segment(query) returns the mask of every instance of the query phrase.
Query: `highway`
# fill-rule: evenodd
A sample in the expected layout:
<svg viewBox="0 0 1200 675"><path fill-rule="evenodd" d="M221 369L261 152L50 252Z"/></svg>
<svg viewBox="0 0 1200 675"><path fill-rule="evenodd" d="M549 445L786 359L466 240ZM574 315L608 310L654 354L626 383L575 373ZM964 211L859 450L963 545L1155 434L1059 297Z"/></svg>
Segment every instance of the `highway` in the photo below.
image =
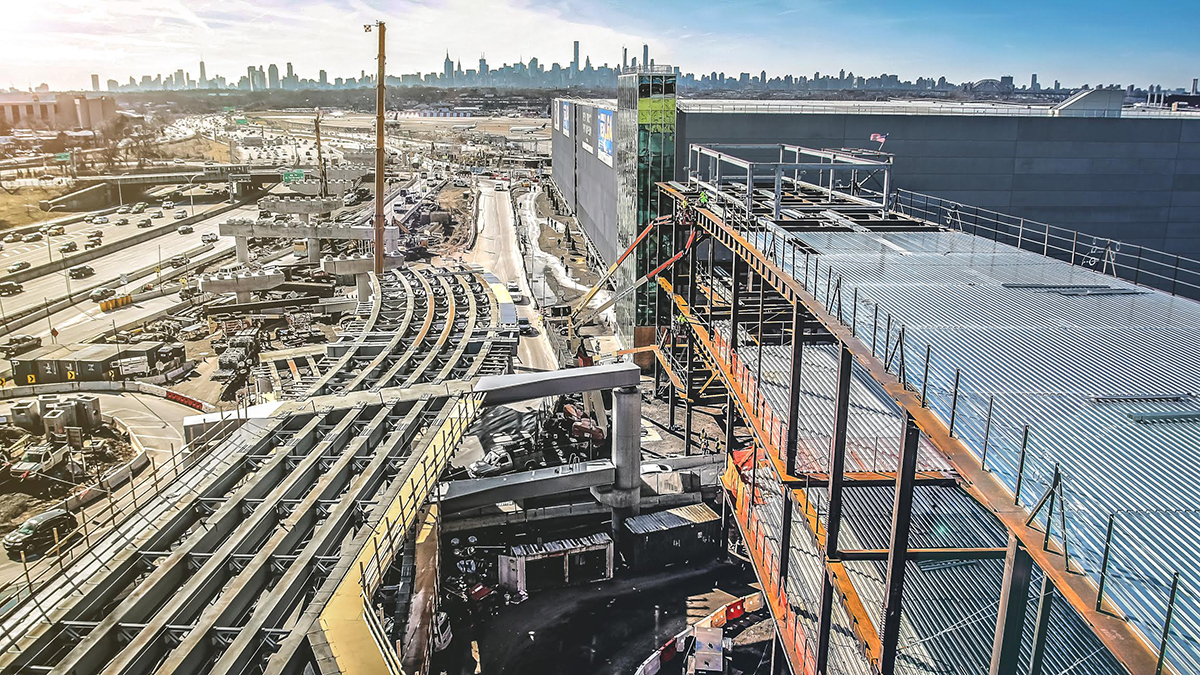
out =
<svg viewBox="0 0 1200 675"><path fill-rule="evenodd" d="M173 256L200 246L203 234L217 232L219 222L232 217L257 217L257 204L248 204L218 216L205 219L194 225L195 233L184 235L168 233L118 251L88 263L97 273L93 276L76 280L70 279L66 271L54 273L24 282L24 292L1 300L4 313L12 313L44 302L99 283L118 279L120 275L156 263L160 258L165 264ZM222 238L215 244L220 249L232 249L234 245L232 238ZM121 230L132 232L139 231L132 225L118 227L110 223L105 231ZM217 208L223 204L196 206L197 214ZM26 246L45 246L44 241ZM167 221L159 219L154 221L157 226ZM111 243L107 236L105 243ZM56 242L63 237L55 237Z"/></svg>

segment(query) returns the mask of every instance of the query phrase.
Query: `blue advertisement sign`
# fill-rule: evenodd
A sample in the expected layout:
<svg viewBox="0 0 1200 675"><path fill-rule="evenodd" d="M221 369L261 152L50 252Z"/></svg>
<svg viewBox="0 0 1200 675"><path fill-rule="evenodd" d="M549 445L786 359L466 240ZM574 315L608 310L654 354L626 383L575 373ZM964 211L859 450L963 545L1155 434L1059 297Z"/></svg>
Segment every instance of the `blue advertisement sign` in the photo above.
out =
<svg viewBox="0 0 1200 675"><path fill-rule="evenodd" d="M571 107L569 101L561 101L561 129L564 135L568 137L571 137L570 118L570 111Z"/></svg>
<svg viewBox="0 0 1200 675"><path fill-rule="evenodd" d="M597 108L596 117L597 156L608 166L613 167L613 130L614 126L613 111Z"/></svg>

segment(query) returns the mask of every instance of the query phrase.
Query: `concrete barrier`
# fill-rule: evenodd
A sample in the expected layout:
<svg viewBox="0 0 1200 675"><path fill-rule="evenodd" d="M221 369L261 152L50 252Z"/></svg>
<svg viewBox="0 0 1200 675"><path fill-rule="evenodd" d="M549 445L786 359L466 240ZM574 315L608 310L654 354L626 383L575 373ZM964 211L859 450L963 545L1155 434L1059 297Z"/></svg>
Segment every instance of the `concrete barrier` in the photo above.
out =
<svg viewBox="0 0 1200 675"><path fill-rule="evenodd" d="M207 402L192 398L168 388L138 381L100 381L84 382L76 381L74 382L56 383L0 388L0 399L30 398L45 394L102 393L139 393L154 396L182 404L205 413L214 412L219 409Z"/></svg>
<svg viewBox="0 0 1200 675"><path fill-rule="evenodd" d="M114 416L104 415L110 425L129 437L130 446L135 452L130 461L111 469L95 483L85 486L57 504L56 508L68 510L76 510L104 497L107 493L129 481L136 472L150 462L149 455L141 441L122 420Z"/></svg>

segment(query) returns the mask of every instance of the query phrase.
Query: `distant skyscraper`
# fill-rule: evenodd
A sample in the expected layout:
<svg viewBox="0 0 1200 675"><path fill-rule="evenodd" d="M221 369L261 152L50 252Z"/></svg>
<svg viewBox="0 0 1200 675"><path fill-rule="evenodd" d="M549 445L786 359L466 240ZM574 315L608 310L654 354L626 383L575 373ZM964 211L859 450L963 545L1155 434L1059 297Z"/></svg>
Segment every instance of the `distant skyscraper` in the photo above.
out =
<svg viewBox="0 0 1200 675"><path fill-rule="evenodd" d="M204 61L202 59L199 63L199 83L201 88L205 88L207 84L206 70Z"/></svg>
<svg viewBox="0 0 1200 675"><path fill-rule="evenodd" d="M293 65L290 61L286 65L286 77L290 79L294 77L294 72Z"/></svg>
<svg viewBox="0 0 1200 675"><path fill-rule="evenodd" d="M1040 86L1038 82L1038 77L1036 73L1031 74L1030 91L1040 91Z"/></svg>
<svg viewBox="0 0 1200 675"><path fill-rule="evenodd" d="M268 72L268 85L270 89L275 90L280 89L279 70L277 65L273 63L269 65Z"/></svg>
<svg viewBox="0 0 1200 675"><path fill-rule="evenodd" d="M100 91L100 83L98 74L92 74L91 79L92 91L96 92Z"/></svg>
<svg viewBox="0 0 1200 675"><path fill-rule="evenodd" d="M448 84L453 80L454 64L447 51L443 66L443 83Z"/></svg>
<svg viewBox="0 0 1200 675"><path fill-rule="evenodd" d="M623 47L622 52L622 68L628 67L628 51L626 47Z"/></svg>
<svg viewBox="0 0 1200 675"><path fill-rule="evenodd" d="M579 42L577 39L573 44L573 53L572 70L577 72L580 68L580 63Z"/></svg>
<svg viewBox="0 0 1200 675"><path fill-rule="evenodd" d="M644 43L643 48L642 58L641 60L643 67L648 66L650 62L648 54L648 45Z"/></svg>
<svg viewBox="0 0 1200 675"><path fill-rule="evenodd" d="M324 87L328 84L327 74L325 70L319 70L319 84Z"/></svg>
<svg viewBox="0 0 1200 675"><path fill-rule="evenodd" d="M485 56L481 54L479 61L479 73L481 78L485 78L489 73L489 67L487 62Z"/></svg>
<svg viewBox="0 0 1200 675"><path fill-rule="evenodd" d="M257 76L256 69L252 66L247 66L247 75L249 87L252 91L255 89L255 83Z"/></svg>
<svg viewBox="0 0 1200 675"><path fill-rule="evenodd" d="M185 89L187 85L187 78L185 77L183 69L178 69L175 74L174 85L176 89Z"/></svg>

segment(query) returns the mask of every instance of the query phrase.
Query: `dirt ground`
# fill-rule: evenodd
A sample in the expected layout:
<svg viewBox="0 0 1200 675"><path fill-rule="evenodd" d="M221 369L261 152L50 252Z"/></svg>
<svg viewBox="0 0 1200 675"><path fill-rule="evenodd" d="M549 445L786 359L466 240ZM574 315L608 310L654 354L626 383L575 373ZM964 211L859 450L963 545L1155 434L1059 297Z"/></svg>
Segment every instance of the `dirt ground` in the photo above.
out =
<svg viewBox="0 0 1200 675"><path fill-rule="evenodd" d="M445 234L446 238L435 252L440 256L445 257L463 251L470 241L471 229L473 225L472 206L472 199L463 195L471 191L465 188L448 186L441 191L438 196L438 202L441 208L450 212L452 220L450 232ZM441 234L441 228L431 228L431 232L436 231Z"/></svg>
<svg viewBox="0 0 1200 675"><path fill-rule="evenodd" d="M60 209L51 213L42 211L38 207L39 201L53 199L65 194L68 190L65 186L36 187L22 186L0 190L0 230L23 226L71 214Z"/></svg>
<svg viewBox="0 0 1200 675"><path fill-rule="evenodd" d="M180 142L161 145L163 156L170 158L200 159L226 163L230 161L229 148L227 144L217 142L204 138L195 138Z"/></svg>
<svg viewBox="0 0 1200 675"><path fill-rule="evenodd" d="M67 480L42 477L30 477L23 479L17 477L5 476L0 478L0 536L14 529L33 516L68 496L77 486ZM109 430L94 436L108 440L103 453L87 453L85 457L91 479L77 478L81 482L92 482L96 476L102 475L115 466L129 459L133 455L130 446ZM9 459L18 459L6 450L14 445L16 436L11 433L1 437Z"/></svg>

